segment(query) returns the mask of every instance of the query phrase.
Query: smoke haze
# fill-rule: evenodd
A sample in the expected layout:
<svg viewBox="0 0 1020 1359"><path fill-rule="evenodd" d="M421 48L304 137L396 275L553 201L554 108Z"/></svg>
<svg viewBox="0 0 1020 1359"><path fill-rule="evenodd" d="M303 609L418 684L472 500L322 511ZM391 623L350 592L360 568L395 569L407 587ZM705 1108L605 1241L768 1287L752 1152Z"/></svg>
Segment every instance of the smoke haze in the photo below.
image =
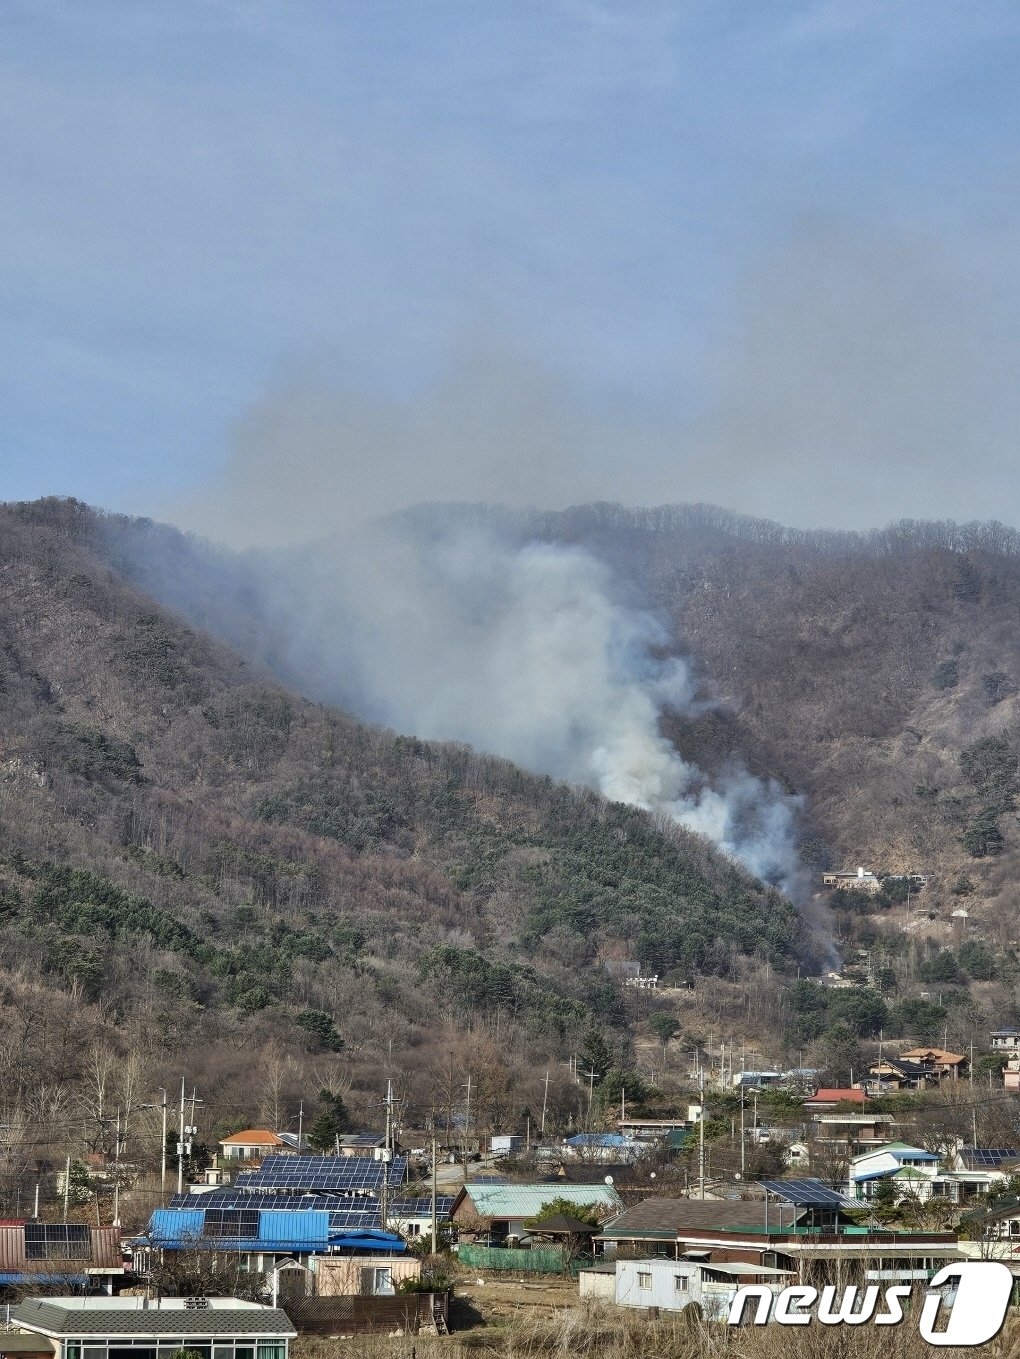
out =
<svg viewBox="0 0 1020 1359"><path fill-rule="evenodd" d="M272 574L273 609L295 675L314 692L362 716L423 737L459 740L671 818L701 833L756 874L796 891L796 800L738 767L712 781L683 760L658 729L664 711L693 712L696 687L684 658L662 659L670 641L638 601L623 596L608 567L593 556L508 535L478 514L401 515L421 503L466 502L553 509L604 498L636 506L706 500L798 526L865 527L930 513L1000 517L1020 402L1002 367L1016 342L1008 318L959 263L922 244L813 219L758 260L704 370L700 405L683 384L639 405L622 389L586 384L556 367L546 352L493 324L473 324L456 346L400 393L351 384L336 353L294 368L239 422L225 467L201 493L169 509L174 521L234 545L284 546L317 541L316 549L281 554ZM978 479L960 471L978 459L991 473Z"/></svg>
<svg viewBox="0 0 1020 1359"><path fill-rule="evenodd" d="M794 893L797 885L796 800L736 765L711 779L683 759L659 729L663 712L693 715L706 707L686 660L668 653L670 638L654 617L625 597L607 565L585 550L531 541L501 515L446 507L390 518L302 551L277 555L267 589L274 636L287 638L287 665L312 692L365 718L428 739L460 741L510 759L526 769L596 789L609 798L656 813L704 836L753 873Z"/></svg>
<svg viewBox="0 0 1020 1359"><path fill-rule="evenodd" d="M801 527L868 528L902 518L1005 519L1020 523L1020 504L1013 502L1020 392L1012 378L1020 347L1010 280L982 266L1006 247L998 240L971 241L969 253L891 232L879 233L813 218L759 258L744 279L728 316L721 315L691 381L691 356L675 356L675 373L652 390L587 380L555 362L544 343L492 318L467 324L460 340L397 391L350 380L358 363L337 350L291 367L239 422L223 469L191 497L155 507L162 516L234 545L300 542L421 502L466 501L556 509L603 499L634 506L703 502Z"/></svg>

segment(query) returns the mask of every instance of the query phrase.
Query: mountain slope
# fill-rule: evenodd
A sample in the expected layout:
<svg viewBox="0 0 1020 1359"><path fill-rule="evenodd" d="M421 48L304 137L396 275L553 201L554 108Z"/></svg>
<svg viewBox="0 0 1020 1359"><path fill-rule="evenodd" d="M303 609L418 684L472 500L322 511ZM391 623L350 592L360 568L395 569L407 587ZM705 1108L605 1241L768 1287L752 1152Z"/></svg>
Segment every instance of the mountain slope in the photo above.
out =
<svg viewBox="0 0 1020 1359"><path fill-rule="evenodd" d="M627 1042L627 999L610 983L601 958L636 956L659 973L741 975L741 957L792 958L798 926L789 903L718 856L701 840L590 794L527 775L503 761L370 728L287 691L256 664L196 630L130 585L118 571L107 520L75 502L46 501L0 509L0 687L0 901L5 916L3 1018L12 1040L2 1049L0 1079L16 1105L34 1109L52 1081L84 1100L97 1050L135 1053L149 1084L173 1086L181 1069L214 1086L209 1115L252 1117L278 1100L338 1079L365 1110L376 1097L380 1064L403 1069L417 1109L456 1099L449 1072L456 1034L498 1035L497 1067L517 1064L522 1075L499 1098L527 1099L527 1077L576 1048L593 1022Z"/></svg>

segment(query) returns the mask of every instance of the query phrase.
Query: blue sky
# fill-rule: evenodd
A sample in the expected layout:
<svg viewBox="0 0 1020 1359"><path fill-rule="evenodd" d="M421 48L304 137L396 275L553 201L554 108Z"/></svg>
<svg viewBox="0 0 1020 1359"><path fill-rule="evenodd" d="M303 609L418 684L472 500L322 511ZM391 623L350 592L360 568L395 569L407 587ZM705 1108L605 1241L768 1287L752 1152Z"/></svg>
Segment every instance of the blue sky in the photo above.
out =
<svg viewBox="0 0 1020 1359"><path fill-rule="evenodd" d="M312 481L324 467L335 491L373 479L363 447L401 446L365 506L435 491L563 503L602 494L633 501L708 499L801 522L880 522L903 513L1020 517L1008 479L1015 471L1020 254L1017 237L1020 10L1015 3L855 2L512 0L8 0L0 9L0 234L3 444L0 498L66 493L117 508L166 514L210 528L201 506L243 501L253 480L268 491L242 515L268 517L292 459ZM555 476L540 473L551 445L574 449ZM316 508L298 494L289 509L294 527Z"/></svg>

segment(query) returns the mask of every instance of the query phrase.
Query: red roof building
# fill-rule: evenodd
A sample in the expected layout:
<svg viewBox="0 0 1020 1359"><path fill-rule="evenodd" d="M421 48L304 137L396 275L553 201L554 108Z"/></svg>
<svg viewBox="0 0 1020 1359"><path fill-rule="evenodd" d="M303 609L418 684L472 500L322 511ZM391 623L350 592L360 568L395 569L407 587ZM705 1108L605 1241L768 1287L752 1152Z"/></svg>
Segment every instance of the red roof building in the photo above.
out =
<svg viewBox="0 0 1020 1359"><path fill-rule="evenodd" d="M851 1104L863 1107L867 1095L863 1089L851 1088L820 1088L813 1096L806 1098L803 1102L803 1108L816 1111L832 1109L841 1104Z"/></svg>

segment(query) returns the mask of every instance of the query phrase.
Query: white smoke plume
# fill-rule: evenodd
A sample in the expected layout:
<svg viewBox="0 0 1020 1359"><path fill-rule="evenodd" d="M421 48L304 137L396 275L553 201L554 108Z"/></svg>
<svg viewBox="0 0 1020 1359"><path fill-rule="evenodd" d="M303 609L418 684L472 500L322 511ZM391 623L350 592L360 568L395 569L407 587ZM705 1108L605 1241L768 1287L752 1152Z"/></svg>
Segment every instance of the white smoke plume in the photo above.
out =
<svg viewBox="0 0 1020 1359"><path fill-rule="evenodd" d="M611 799L667 816L709 840L756 875L793 891L798 867L794 831L798 801L739 767L712 782L683 758L658 729L664 710L690 714L699 710L690 668L677 657L664 658L669 639L657 620L619 595L609 568L586 550L507 537L470 514L392 521L301 556L298 570L283 573L294 584L275 600L277 619L291 636L301 619L291 660L296 673L311 680L314 691L361 716L428 739L463 741L534 771L597 789Z"/></svg>

